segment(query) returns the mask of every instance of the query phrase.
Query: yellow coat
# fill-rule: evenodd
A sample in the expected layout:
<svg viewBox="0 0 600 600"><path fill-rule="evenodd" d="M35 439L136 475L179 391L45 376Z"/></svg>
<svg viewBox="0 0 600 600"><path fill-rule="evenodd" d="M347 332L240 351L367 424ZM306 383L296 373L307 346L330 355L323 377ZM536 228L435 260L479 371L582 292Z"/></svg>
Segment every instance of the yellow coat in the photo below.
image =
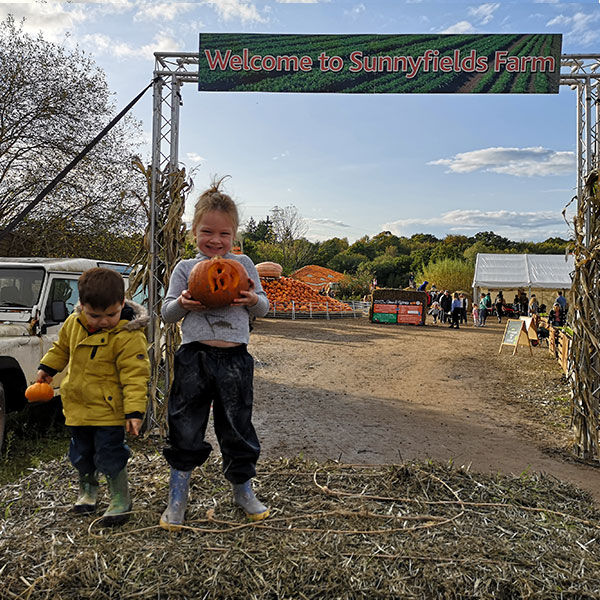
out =
<svg viewBox="0 0 600 600"><path fill-rule="evenodd" d="M124 425L126 414L146 411L150 366L147 350L147 343L144 328L148 322L147 312L142 306L127 300L126 305L133 309L134 317L130 320L122 318L114 328L89 334L85 315L78 306L65 321L59 333L58 339L42 359L40 363L59 372L68 367L60 387L60 391L66 423L70 426L99 426Z"/></svg>

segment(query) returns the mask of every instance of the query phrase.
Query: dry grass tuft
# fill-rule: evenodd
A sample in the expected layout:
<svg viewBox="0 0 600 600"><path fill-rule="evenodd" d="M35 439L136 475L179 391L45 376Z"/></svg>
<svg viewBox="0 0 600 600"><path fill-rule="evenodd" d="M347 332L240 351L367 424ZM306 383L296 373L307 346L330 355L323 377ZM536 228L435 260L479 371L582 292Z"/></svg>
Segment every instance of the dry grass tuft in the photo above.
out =
<svg viewBox="0 0 600 600"><path fill-rule="evenodd" d="M262 522L249 524L232 502L230 488L220 472L220 460L214 459L193 474L187 530L171 534L156 526L166 501L168 469L160 454L149 446L146 451L138 451L129 466L135 505L131 521L120 529L102 529L92 517L76 517L69 511L77 493L74 472L66 459L45 464L18 482L0 489L0 574L2 598L51 598L57 600L92 598L223 598L248 599L367 598L591 598L600 595L600 511L588 494L543 475L516 477L477 474L451 465L416 463L379 466L363 466L284 459L261 462L255 486L258 496L272 508L272 516ZM101 498L101 511L107 504L106 493Z"/></svg>

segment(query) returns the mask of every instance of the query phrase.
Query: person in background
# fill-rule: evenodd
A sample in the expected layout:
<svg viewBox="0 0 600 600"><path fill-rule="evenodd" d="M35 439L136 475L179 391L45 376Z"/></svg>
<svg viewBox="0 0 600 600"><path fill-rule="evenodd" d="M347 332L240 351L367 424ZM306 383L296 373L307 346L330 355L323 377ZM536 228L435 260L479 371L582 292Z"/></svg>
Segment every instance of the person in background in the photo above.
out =
<svg viewBox="0 0 600 600"><path fill-rule="evenodd" d="M450 294L449 290L445 290L441 296L438 300L442 308L443 313L442 316L442 322L445 323L449 321L451 316L452 306L452 297Z"/></svg>
<svg viewBox="0 0 600 600"><path fill-rule="evenodd" d="M162 452L170 467L168 506L158 521L162 528L172 531L180 530L183 525L192 471L206 462L213 447L204 439L212 405L215 432L223 458L223 474L232 486L234 502L243 509L251 521L261 520L269 516L269 509L256 498L251 484L260 452L260 444L252 422L254 360L247 350L249 339L249 317L263 317L268 313L269 303L252 260L244 254L233 255L231 249L239 223L237 206L230 196L221 191L222 179L214 182L200 197L195 207L192 229L199 252L194 259L183 260L175 266L162 307L162 318L169 323L181 322L182 344L175 353L173 382L168 402L168 444ZM214 257L222 257L240 262L248 273L250 288L228 306L210 309L192 298L188 288L188 280L194 265Z"/></svg>
<svg viewBox="0 0 600 600"><path fill-rule="evenodd" d="M537 316L539 312L539 305L536 297L535 294L532 294L529 304L529 307L528 316Z"/></svg>
<svg viewBox="0 0 600 600"><path fill-rule="evenodd" d="M482 292L479 304L479 326L484 327L486 322L488 312L487 311L487 301L486 294Z"/></svg>
<svg viewBox="0 0 600 600"><path fill-rule="evenodd" d="M451 317L452 321L449 327L459 329L459 324L461 316L462 310L462 301L459 296L459 295L456 291L453 296L451 307Z"/></svg>
<svg viewBox="0 0 600 600"><path fill-rule="evenodd" d="M501 323L503 312L504 300L502 291L500 290L497 295L496 294L494 305L495 303L496 316L497 314L498 322Z"/></svg>
<svg viewBox="0 0 600 600"><path fill-rule="evenodd" d="M565 314L566 316L567 308L567 300L565 296L563 294L559 289L557 297L555 300L555 303L559 304L560 307Z"/></svg>
<svg viewBox="0 0 600 600"><path fill-rule="evenodd" d="M477 302L473 302L472 307L473 326L478 327L480 326L479 311L479 307Z"/></svg>
<svg viewBox="0 0 600 600"><path fill-rule="evenodd" d="M519 295L518 293L514 295L513 303L513 307L515 314L515 316L519 316L522 312Z"/></svg>
<svg viewBox="0 0 600 600"><path fill-rule="evenodd" d="M556 327L562 327L564 324L564 312L560 305L557 301L553 306L548 315L548 320L550 324Z"/></svg>
<svg viewBox="0 0 600 600"><path fill-rule="evenodd" d="M467 318L468 300L467 296L465 294L461 293L459 296L461 300L462 305L461 307L461 311L460 322L466 324L467 322Z"/></svg>
<svg viewBox="0 0 600 600"><path fill-rule="evenodd" d="M436 325L439 318L441 321L442 311L443 313L440 303L436 301L435 300L432 304L428 314L432 316L433 320L433 324Z"/></svg>

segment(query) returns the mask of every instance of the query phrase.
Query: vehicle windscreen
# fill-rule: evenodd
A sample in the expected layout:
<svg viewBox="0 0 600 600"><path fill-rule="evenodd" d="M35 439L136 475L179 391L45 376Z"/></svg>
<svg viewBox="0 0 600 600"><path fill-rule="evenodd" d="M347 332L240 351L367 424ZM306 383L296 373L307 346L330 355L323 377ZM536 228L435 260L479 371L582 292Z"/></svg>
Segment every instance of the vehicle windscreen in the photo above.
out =
<svg viewBox="0 0 600 600"><path fill-rule="evenodd" d="M25 307L32 308L38 301L44 276L44 269L35 268L27 269L20 268L0 267L0 308L5 307Z"/></svg>

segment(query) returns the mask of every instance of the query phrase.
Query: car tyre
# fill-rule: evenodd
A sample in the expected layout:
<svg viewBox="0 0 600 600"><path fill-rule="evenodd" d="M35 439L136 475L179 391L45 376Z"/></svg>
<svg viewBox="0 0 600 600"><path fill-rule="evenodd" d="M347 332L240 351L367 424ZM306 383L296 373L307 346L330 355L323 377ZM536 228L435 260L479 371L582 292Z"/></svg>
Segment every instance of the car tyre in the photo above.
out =
<svg viewBox="0 0 600 600"><path fill-rule="evenodd" d="M0 383L0 452L3 447L5 431L6 421L6 408L5 395L4 388L2 383Z"/></svg>

